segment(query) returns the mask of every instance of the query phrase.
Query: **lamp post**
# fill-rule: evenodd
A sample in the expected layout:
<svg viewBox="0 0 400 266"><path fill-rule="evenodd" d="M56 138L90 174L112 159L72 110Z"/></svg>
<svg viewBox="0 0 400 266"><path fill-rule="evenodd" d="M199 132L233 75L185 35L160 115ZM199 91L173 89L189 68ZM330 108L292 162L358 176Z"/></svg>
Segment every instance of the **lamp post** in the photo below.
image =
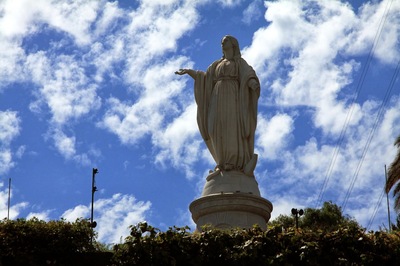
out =
<svg viewBox="0 0 400 266"><path fill-rule="evenodd" d="M7 215L7 220L9 220L10 207L11 191L11 178L9 178L9 182L8 193L8 200Z"/></svg>
<svg viewBox="0 0 400 266"><path fill-rule="evenodd" d="M291 214L295 216L296 229L298 229L298 218L304 214L304 211L302 209L298 210L296 208L292 208L291 212L293 213Z"/></svg>
<svg viewBox="0 0 400 266"><path fill-rule="evenodd" d="M387 204L388 220L389 232L391 232L391 224L390 211L389 202L389 198L388 194L390 193L386 193L387 200ZM385 167L385 180L387 184L387 182L388 176L387 178L387 173L386 164Z"/></svg>
<svg viewBox="0 0 400 266"><path fill-rule="evenodd" d="M92 171L92 190L91 211L90 225L93 229L94 228L98 225L97 224L94 220L93 222L94 206L94 194L97 190L97 188L95 184L95 176L98 172L98 170L97 168L93 168Z"/></svg>

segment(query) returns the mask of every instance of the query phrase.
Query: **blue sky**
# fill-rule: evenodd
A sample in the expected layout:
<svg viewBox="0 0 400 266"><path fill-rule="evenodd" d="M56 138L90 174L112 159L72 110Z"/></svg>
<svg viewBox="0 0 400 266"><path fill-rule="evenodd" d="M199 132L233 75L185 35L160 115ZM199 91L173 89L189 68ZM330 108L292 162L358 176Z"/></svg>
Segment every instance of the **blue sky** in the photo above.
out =
<svg viewBox="0 0 400 266"><path fill-rule="evenodd" d="M320 207L324 201L333 201L364 226L375 230L388 224L385 198L380 203L384 182L384 166L391 163L396 153L393 143L400 130L399 82L395 70L399 61L400 1L235 1L231 0L205 1L184 0L92 1L5 0L0 2L0 143L0 218L7 217L8 179L12 178L10 219L35 217L46 220L65 218L72 221L79 217L90 218L91 182L92 167L98 168L100 173L96 176L95 215L100 242L115 243L128 234L128 226L144 220L163 230L173 225L194 227L188 207L191 202L200 196L208 170L215 166L198 132L192 80L188 77L173 75L180 68L206 69L209 64L221 56L220 41L226 33L238 38L244 60L254 67L261 81L256 145L259 161L255 172L262 195L274 204L272 218L290 213L291 208Z"/></svg>

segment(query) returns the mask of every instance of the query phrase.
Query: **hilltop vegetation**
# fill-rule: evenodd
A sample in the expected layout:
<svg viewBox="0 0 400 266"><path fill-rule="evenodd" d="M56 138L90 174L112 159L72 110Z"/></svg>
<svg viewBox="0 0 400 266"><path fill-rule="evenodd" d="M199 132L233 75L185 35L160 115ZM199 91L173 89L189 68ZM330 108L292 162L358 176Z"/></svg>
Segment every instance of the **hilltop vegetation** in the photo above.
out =
<svg viewBox="0 0 400 266"><path fill-rule="evenodd" d="M188 227L172 227L164 232L146 223L140 223L131 227L131 233L123 242L109 247L91 240L97 236L88 220L81 220L71 223L64 220L44 222L37 219L27 220L22 219L0 221L0 265L89 265L95 261L97 265L203 265L207 264L234 265L396 265L400 259L400 232L396 226L392 232L383 231L367 232L354 220L343 215L339 207L327 201L321 209L306 209L299 222L299 229L294 228L294 220L292 216L280 216L268 224L268 230L264 231L256 226L250 229L217 230L205 226L202 232L191 232Z"/></svg>

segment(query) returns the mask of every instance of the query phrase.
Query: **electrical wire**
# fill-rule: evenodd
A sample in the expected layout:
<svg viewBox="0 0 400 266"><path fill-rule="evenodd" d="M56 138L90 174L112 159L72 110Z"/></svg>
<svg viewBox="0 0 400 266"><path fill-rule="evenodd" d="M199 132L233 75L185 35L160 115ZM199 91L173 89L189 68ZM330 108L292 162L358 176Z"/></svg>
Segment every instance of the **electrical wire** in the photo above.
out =
<svg viewBox="0 0 400 266"><path fill-rule="evenodd" d="M377 203L370 219L367 225L366 230L367 231L369 230L373 222L379 208L381 204L383 197L385 193L384 189L383 188L379 198L378 199Z"/></svg>
<svg viewBox="0 0 400 266"><path fill-rule="evenodd" d="M353 176L350 187L347 191L342 207L343 213L345 209L351 193L354 187L354 185L356 181L360 170L366 155L372 140L373 136L378 125L383 115L385 108L386 105L390 98L391 92L397 79L399 73L400 67L400 58L399 60L394 73L387 89L383 100L380 107L373 126L370 132L365 146L364 147L363 151L362 156L358 164Z"/></svg>
<svg viewBox="0 0 400 266"><path fill-rule="evenodd" d="M381 204L384 194L386 194L384 188L381 193L379 198L378 199L377 203L373 212L366 228L367 232L369 230L374 220L378 210ZM386 166L385 164L385 182L387 181L387 177ZM391 226L390 223L390 215L389 210L388 208L389 220L389 231ZM388 201L388 205L389 207L389 203Z"/></svg>
<svg viewBox="0 0 400 266"><path fill-rule="evenodd" d="M327 187L327 185L332 174L335 163L344 139L345 133L350 122L353 112L355 105L355 103L358 98L366 76L371 61L382 32L383 27L387 19L391 6L393 0L391 0L386 6L378 27L376 34L375 33L373 44L369 52L366 62L364 66L357 85L356 90L355 96L353 98L343 126L333 154L325 176L324 182L321 188L316 204L316 208L321 204L323 197Z"/></svg>

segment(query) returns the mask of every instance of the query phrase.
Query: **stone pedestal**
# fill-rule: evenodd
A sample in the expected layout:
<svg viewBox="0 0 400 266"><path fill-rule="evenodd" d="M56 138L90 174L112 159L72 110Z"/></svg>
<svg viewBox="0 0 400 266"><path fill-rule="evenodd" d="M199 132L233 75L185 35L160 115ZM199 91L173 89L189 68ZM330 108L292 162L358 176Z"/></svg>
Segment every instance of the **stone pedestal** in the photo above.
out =
<svg viewBox="0 0 400 266"><path fill-rule="evenodd" d="M196 230L200 232L202 226L208 224L216 228L224 229L237 227L244 228L251 228L254 224L258 224L262 229L266 229L266 224L270 218L273 207L271 202L261 197L257 183L254 177L247 176L241 172L235 171L226 171L224 172L215 172L209 175L203 190L202 196L198 199L192 202L189 207L194 221L197 225Z"/></svg>

